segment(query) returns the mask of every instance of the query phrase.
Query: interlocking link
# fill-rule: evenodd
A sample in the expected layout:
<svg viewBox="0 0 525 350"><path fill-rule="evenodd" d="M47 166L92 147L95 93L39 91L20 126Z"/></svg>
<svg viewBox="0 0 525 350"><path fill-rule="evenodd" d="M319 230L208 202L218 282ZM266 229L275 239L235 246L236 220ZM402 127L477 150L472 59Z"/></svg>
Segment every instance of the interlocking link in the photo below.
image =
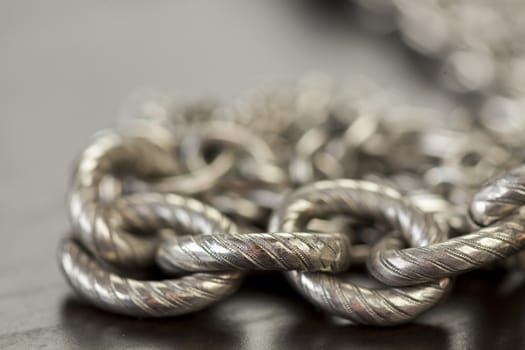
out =
<svg viewBox="0 0 525 350"><path fill-rule="evenodd" d="M73 228L73 234L90 252L107 261L116 264L129 267L134 266L144 266L153 263L156 251L156 243L154 238L132 235L113 223L119 219L112 210L106 206L100 198L100 187L105 175L122 171L131 172L139 176L148 176L158 174L167 173L175 167L173 160L168 154L152 141L142 138L133 138L125 137L115 132L105 132L98 135L92 144L82 153L75 169L73 182L70 190L69 203L70 216Z"/></svg>
<svg viewBox="0 0 525 350"><path fill-rule="evenodd" d="M289 270L338 272L346 270L350 262L349 249L351 243L347 235L336 233L327 234L319 233L293 232L287 233L278 232L274 233L249 233L232 235L190 236L174 237L161 245L158 252L157 261L160 267L171 273L213 271L244 270L274 270L291 271Z"/></svg>
<svg viewBox="0 0 525 350"><path fill-rule="evenodd" d="M61 244L58 252L60 265L65 276L72 288L80 295L98 307L122 314L138 317L161 317L174 316L197 311L218 301L231 294L240 286L242 278L242 272L198 273L178 278L159 281L145 281L126 278L112 272L106 267L87 253L79 244L69 239L65 239Z"/></svg>
<svg viewBox="0 0 525 350"><path fill-rule="evenodd" d="M437 278L457 275L514 255L518 253L525 248L525 217L517 210L525 204L525 167L521 167L508 172L493 180L474 196L470 206L470 214L474 222L484 227L472 233L443 242L424 247L403 249L397 240L385 239L375 245L370 256L368 267L373 276L385 284L396 286L403 286L431 281Z"/></svg>
<svg viewBox="0 0 525 350"><path fill-rule="evenodd" d="M275 213L270 224L270 230L301 231L309 221L316 217L329 217L335 215L345 215L365 219L371 219L387 225L389 229L400 232L403 238L413 246L422 246L443 241L446 237L432 217L424 213L402 197L400 193L391 188L364 181L346 180L324 181L305 186L290 195ZM297 289L311 301L323 309L362 324L377 325L391 325L401 323L416 317L436 304L444 297L452 285L451 279L443 279L430 284L404 288L383 288L373 289L357 286L337 276L323 273L307 273L295 271L288 274L290 280Z"/></svg>
<svg viewBox="0 0 525 350"><path fill-rule="evenodd" d="M470 214L474 222L480 226L487 226L511 214L524 205L525 205L525 168L524 166L506 172L489 183L473 197L470 206Z"/></svg>
<svg viewBox="0 0 525 350"><path fill-rule="evenodd" d="M500 223L479 230L473 233L454 238L444 242L417 248L409 248L403 249L398 240L384 239L374 246L370 255L368 265L369 270L374 277L385 284L395 286L407 286L432 281L438 278L451 277L489 264L516 254L525 248L525 219L518 214Z"/></svg>
<svg viewBox="0 0 525 350"><path fill-rule="evenodd" d="M59 261L63 271L70 284L78 293L97 305L120 313L138 316L171 316L198 310L229 295L239 286L242 274L237 272L207 273L198 273L176 279L160 281L139 281L121 277L111 271L91 256L85 252L83 248L71 240L65 240L59 251ZM182 231L186 234L195 234L212 235L217 232L235 234L238 230L235 224L216 210L194 199L186 198L173 194L144 193L119 198L115 209L120 213L127 228L150 229L170 228Z"/></svg>

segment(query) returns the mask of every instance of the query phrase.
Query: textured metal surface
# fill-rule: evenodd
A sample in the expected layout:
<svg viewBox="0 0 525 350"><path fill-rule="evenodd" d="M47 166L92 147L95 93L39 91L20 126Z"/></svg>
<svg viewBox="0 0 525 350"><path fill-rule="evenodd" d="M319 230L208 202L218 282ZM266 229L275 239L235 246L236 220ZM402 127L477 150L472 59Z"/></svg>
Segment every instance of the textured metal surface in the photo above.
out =
<svg viewBox="0 0 525 350"><path fill-rule="evenodd" d="M152 189L167 191L166 186L171 191L194 194L206 190L231 169L234 160L231 154L223 153L210 164L190 174L172 175L178 167L170 153L175 149L175 138L167 129L148 122L141 126L139 133L136 125L121 133L109 131L97 134L91 145L82 153L77 163L69 195L69 212L75 237L90 251L108 262L125 266L147 266L153 263L158 242L155 235L140 236L129 233L121 225L122 218L101 197L101 185L108 175L130 174L138 178L161 178L152 182ZM149 186L144 186L143 190L149 190Z"/></svg>
<svg viewBox="0 0 525 350"><path fill-rule="evenodd" d="M507 172L491 181L474 196L470 205L470 214L474 222L483 227L477 231L439 243L423 247L402 249L399 241L386 238L374 246L369 258L368 267L373 276L385 284L396 286L403 286L431 281L437 278L452 276L472 270L515 255L522 251L525 247L525 219L519 209L525 204L525 167L520 167Z"/></svg>
<svg viewBox="0 0 525 350"><path fill-rule="evenodd" d="M172 233L182 235L195 234L212 235L217 234L238 233L238 226L216 209L198 200L174 194L148 193L138 193L118 198L114 205L114 210L118 213L121 220L120 224L124 227L142 232L149 232L164 229L171 229Z"/></svg>
<svg viewBox="0 0 525 350"><path fill-rule="evenodd" d="M372 275L385 284L395 286L406 286L433 281L439 278L454 276L495 262L517 254L525 248L525 220L519 216L513 216L503 222L479 230L473 233L454 238L441 243L434 244L424 247L403 249L398 240L386 238L374 246L369 257L368 268Z"/></svg>
<svg viewBox="0 0 525 350"><path fill-rule="evenodd" d="M174 279L155 281L145 281L126 278L111 272L92 257L78 244L69 239L65 239L60 245L58 253L59 262L63 272L72 288L81 296L98 307L118 313L138 317L163 317L179 315L197 311L224 298L234 292L240 285L242 278L242 273L198 273Z"/></svg>
<svg viewBox="0 0 525 350"><path fill-rule="evenodd" d="M242 274L237 272L210 274L199 273L173 280L157 281L138 281L125 278L111 272L89 255L77 244L68 239L59 249L59 262L66 277L76 292L98 306L117 312L137 316L153 316L158 317L176 315L198 310L221 299L230 294L240 285ZM157 231L162 228L170 228L179 233L211 235L217 233L237 233L236 225L213 208L193 199L171 194L144 193L119 198L115 206L115 212L120 214L121 225L129 229L148 231ZM154 242L159 242L159 237Z"/></svg>
<svg viewBox="0 0 525 350"><path fill-rule="evenodd" d="M473 198L470 205L470 213L474 222L481 226L486 226L511 214L525 204L525 166L520 167L507 172L493 180L479 191Z"/></svg>
<svg viewBox="0 0 525 350"><path fill-rule="evenodd" d="M277 270L288 271L292 270L337 272L344 271L350 263L350 239L344 234L304 233L300 232L280 233L252 233L229 235L197 236L189 236L173 237L161 245L158 252L157 261L162 269L171 273L240 270Z"/></svg>
<svg viewBox="0 0 525 350"><path fill-rule="evenodd" d="M343 280L339 277L327 274L309 273L303 273L294 271L288 273L288 278L299 292L310 301L325 311L350 320L358 324L381 326L394 325L411 321L440 302L452 287L450 280L446 279L429 284L399 288L377 288L377 289L362 287Z"/></svg>
<svg viewBox="0 0 525 350"><path fill-rule="evenodd" d="M270 225L271 230L277 229L294 231L301 230L312 219L318 217L329 217L337 214L376 220L394 230L398 230L411 246L421 246L446 240L446 235L441 231L431 216L425 214L403 198L398 192L388 187L364 181L344 180L318 182L305 186L285 199L284 203L277 211ZM451 279L443 279L430 284L403 288L385 288L373 289L357 286L337 276L321 273L289 272L289 279L303 295L323 309L358 323L373 325L393 325L411 320L426 311L440 301L452 287Z"/></svg>
<svg viewBox="0 0 525 350"><path fill-rule="evenodd" d="M114 225L113 222L118 219L100 198L99 187L105 175L120 171L129 171L139 176L143 176L168 172L175 166L171 158L156 145L152 141L148 141L143 138L130 138L124 137L114 132L105 132L97 136L92 144L83 152L78 161L70 191L69 200L69 212L75 238L79 240L89 251L107 261L124 266L141 266L150 265L154 260L156 243L154 238L133 235Z"/></svg>

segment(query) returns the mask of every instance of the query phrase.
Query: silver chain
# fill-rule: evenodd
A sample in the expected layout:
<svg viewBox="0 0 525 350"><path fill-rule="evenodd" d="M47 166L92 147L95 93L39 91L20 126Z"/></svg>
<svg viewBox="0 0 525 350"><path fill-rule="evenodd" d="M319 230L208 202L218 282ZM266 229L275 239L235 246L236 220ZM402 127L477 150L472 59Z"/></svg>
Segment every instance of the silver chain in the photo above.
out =
<svg viewBox="0 0 525 350"><path fill-rule="evenodd" d="M410 321L443 300L453 286L453 276L491 264L500 264L508 268L525 268L525 259L516 258L525 247L525 217L521 209L525 201L525 142L520 131L525 130L525 117L514 114L500 123L495 122L496 109L484 108L480 113L457 113L446 117L435 111L401 105L373 86L338 84L321 74L304 78L297 84L252 92L225 106L205 101L180 101L154 94L130 103L117 127L97 134L75 162L68 203L72 231L59 245L59 263L68 282L77 293L101 308L128 315L156 317L177 315L197 311L233 294L251 270L285 271L289 281L306 299L326 311L362 324L391 325ZM451 3L447 1L378 1L368 10L396 12L404 36L409 43L433 45L419 49L459 65L480 52L497 60L497 69L524 58L523 51L511 49L520 42L516 20L494 33L482 32L476 45L466 47L463 41L483 26L464 7L474 6L482 18L499 23L500 9L488 1ZM505 76L498 73L489 81L462 81L463 87L480 92L489 101L519 101L521 82L509 91L494 88ZM343 273L354 265L364 265L379 286L373 289L348 280ZM525 11L525 5L508 0L502 8ZM164 279L150 279L151 268L160 269ZM473 29L456 19L467 12ZM443 24L447 35L433 29ZM431 30L422 30L422 23L430 23ZM492 39L505 37L504 43Z"/></svg>

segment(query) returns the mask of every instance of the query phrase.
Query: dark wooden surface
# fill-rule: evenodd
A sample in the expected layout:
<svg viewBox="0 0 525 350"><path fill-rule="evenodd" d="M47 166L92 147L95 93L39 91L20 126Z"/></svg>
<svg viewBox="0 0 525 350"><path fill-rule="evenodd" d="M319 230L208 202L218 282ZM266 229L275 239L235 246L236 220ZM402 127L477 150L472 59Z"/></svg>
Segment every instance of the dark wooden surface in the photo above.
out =
<svg viewBox="0 0 525 350"><path fill-rule="evenodd" d="M137 87L151 87L190 96L213 96L229 98L246 89L276 78L293 79L310 70L321 70L340 77L367 76L416 104L450 110L453 98L436 88L424 65L405 50L395 36L378 37L360 30L341 13L345 10L339 3L321 6L312 1L254 1L238 0L216 1L96 1L76 2L61 0L35 1L5 0L0 5L0 349L140 349L151 348L322 349L499 349L515 349L525 347L525 289L521 274L507 275L496 272L461 277L448 301L411 325L382 329L352 326L323 315L295 294L278 275L254 275L239 293L205 311L183 317L161 320L138 320L113 315L90 307L73 295L61 277L55 261L55 248L60 237L67 229L64 200L70 162L95 131L111 125L122 102Z"/></svg>

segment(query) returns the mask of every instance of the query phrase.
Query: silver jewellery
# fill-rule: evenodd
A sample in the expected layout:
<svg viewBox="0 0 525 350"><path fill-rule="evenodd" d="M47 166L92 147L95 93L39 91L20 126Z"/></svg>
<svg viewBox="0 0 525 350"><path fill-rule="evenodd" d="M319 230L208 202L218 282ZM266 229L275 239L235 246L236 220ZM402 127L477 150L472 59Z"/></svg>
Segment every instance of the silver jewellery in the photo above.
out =
<svg viewBox="0 0 525 350"><path fill-rule="evenodd" d="M270 230L274 228L298 230L314 216L346 215L378 220L388 225L388 229L398 231L411 246L425 246L443 241L446 237L432 217L425 214L409 202L404 200L398 192L388 187L369 182L368 181L344 180L322 181L303 187L290 196L272 219ZM441 300L451 286L451 280L434 278L434 283L426 284L411 283L416 285L404 288L391 288L369 289L346 282L339 277L333 274L292 271L288 273L290 281L301 293L315 304L326 310L359 323L377 325L397 324L414 318Z"/></svg>
<svg viewBox="0 0 525 350"><path fill-rule="evenodd" d="M164 119L149 117L132 119L112 131L99 132L77 161L68 198L73 231L60 245L59 261L67 280L77 293L101 308L135 316L170 316L197 311L233 293L249 270L287 271L288 279L302 295L320 308L360 324L391 325L410 321L443 300L453 286L450 277L521 253L525 238L525 221L520 209L525 199L525 166L507 172L503 169L522 163L521 154L512 154L479 125L471 133L447 124L446 119L409 119L429 112L405 107L386 107L374 90L355 90L319 85L319 77L297 86L243 100L244 107L186 105L165 107ZM341 274L354 264L365 262L371 275L384 285L373 290L342 279ZM158 266L166 278L160 280L147 280L147 267ZM265 114L282 116L277 124L260 123ZM236 139L212 133L211 124L227 136L228 130L240 134ZM316 97L324 105L300 105ZM483 185L489 176L503 171L502 175ZM521 267L518 259L505 265ZM473 145L472 139L487 141ZM132 277L142 271L140 280ZM461 124L470 124L467 116Z"/></svg>
<svg viewBox="0 0 525 350"><path fill-rule="evenodd" d="M507 23L495 33L471 36L484 23L505 23L503 11L523 11L523 5L507 0L502 8L490 2L448 1L374 1L375 7L360 2L368 11L392 16L410 45L455 65L463 90L478 91L483 102L479 111L444 116L435 111L401 105L370 84L343 85L321 75L308 76L294 85L252 92L224 105L203 101L176 101L153 93L130 102L116 128L98 133L76 160L67 201L72 231L59 245L58 260L65 277L75 292L102 309L138 317L173 316L198 311L234 293L251 270L283 271L298 293L322 310L360 324L383 326L409 322L447 298L455 276L490 264L513 269L525 269L525 140L522 136L525 124L518 101L523 87L501 72L523 60L517 21ZM459 63L481 56L493 69L490 79L477 76ZM378 287L372 288L353 281L344 274L358 264L365 268ZM457 17L472 5L480 16L463 24ZM501 105L508 118L497 122Z"/></svg>

